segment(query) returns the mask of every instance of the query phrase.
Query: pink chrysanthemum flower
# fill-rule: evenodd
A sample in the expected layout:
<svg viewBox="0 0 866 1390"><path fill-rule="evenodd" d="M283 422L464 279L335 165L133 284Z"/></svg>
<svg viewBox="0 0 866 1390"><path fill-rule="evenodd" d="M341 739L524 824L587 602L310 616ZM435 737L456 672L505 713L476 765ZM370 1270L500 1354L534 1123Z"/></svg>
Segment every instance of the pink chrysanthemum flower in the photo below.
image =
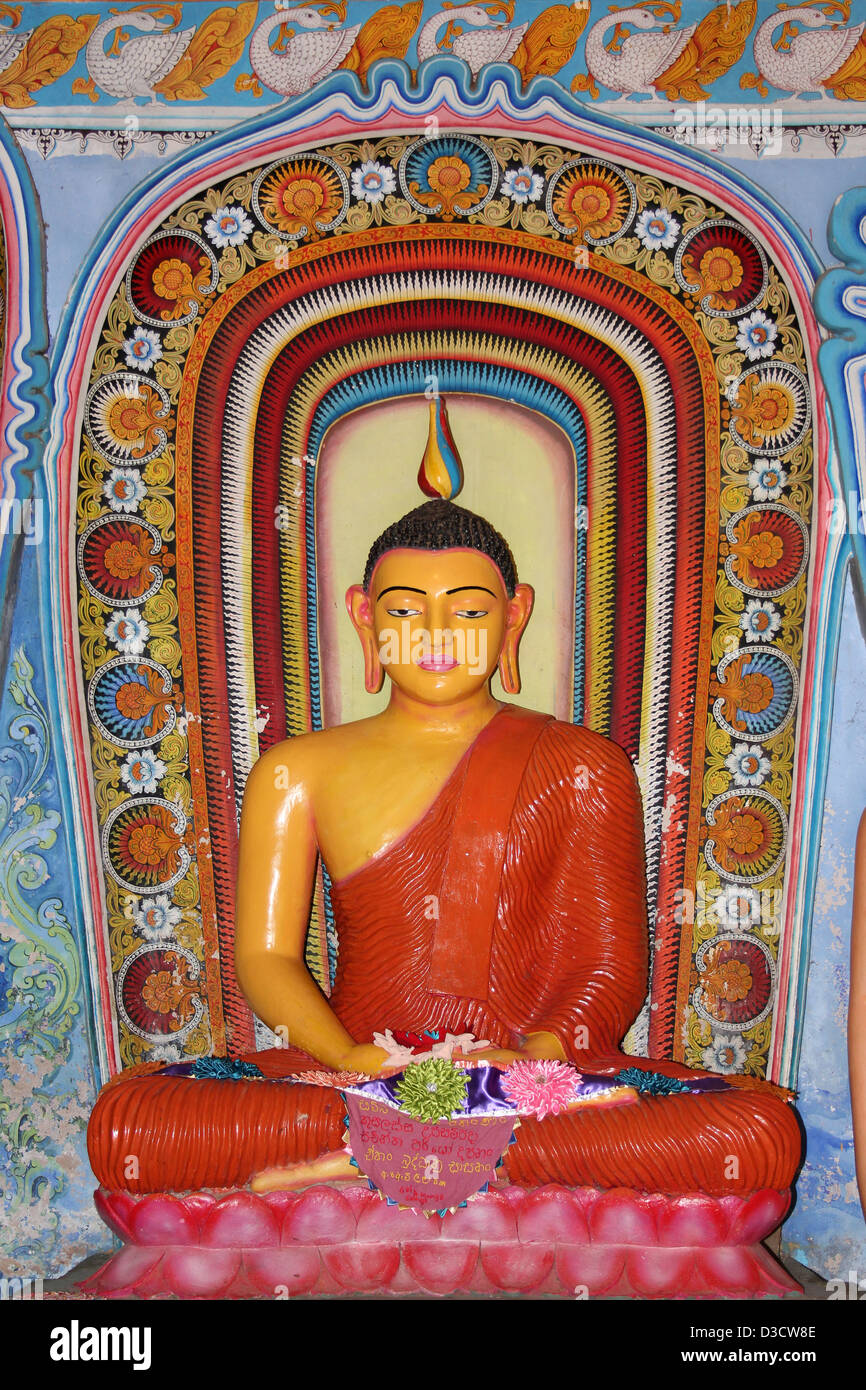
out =
<svg viewBox="0 0 866 1390"><path fill-rule="evenodd" d="M355 1071L329 1072L322 1070L311 1070L294 1075L291 1079L298 1082L341 1089L361 1084L372 1079L370 1075Z"/></svg>
<svg viewBox="0 0 866 1390"><path fill-rule="evenodd" d="M575 1099L575 1087L579 1077L575 1069L565 1063L552 1060L527 1060L514 1061L503 1073L502 1082L504 1093L516 1106L520 1113L528 1113L542 1119L549 1115L555 1115L566 1109Z"/></svg>

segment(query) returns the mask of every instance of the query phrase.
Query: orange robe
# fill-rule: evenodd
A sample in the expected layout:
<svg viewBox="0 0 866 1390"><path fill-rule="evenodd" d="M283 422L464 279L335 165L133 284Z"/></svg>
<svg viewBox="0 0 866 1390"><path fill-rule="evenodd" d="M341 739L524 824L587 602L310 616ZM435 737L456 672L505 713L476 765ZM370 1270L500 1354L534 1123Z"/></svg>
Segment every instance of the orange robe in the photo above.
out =
<svg viewBox="0 0 866 1390"><path fill-rule="evenodd" d="M648 950L641 799L630 759L616 744L586 729L553 720L537 725L497 856L495 844L485 863L498 880L487 937L477 912L474 933L460 945L458 921L439 922L437 905L451 897L447 877L455 831L485 798L485 780L477 775L482 750L522 721L518 710L489 724L418 824L383 853L331 888L340 950L331 1006L356 1042L371 1042L374 1031L444 1029L516 1048L528 1032L547 1031L557 1036L569 1060L591 1072L612 1072L629 1065L682 1077L701 1075L682 1066L624 1056L617 1049L646 996ZM621 1108L584 1108L540 1121L524 1118L504 1158L510 1180L525 1185L556 1183L674 1193L740 1194L790 1187L801 1159L801 1134L794 1110L770 1084L711 1093L647 1097ZM142 1191L244 1186L261 1169L309 1159L342 1145L345 1110L338 1092L306 1085L284 1085L135 1075L134 1070L108 1084L97 1101L88 1135L91 1163L103 1187ZM273 1077L316 1065L298 1053L247 1054ZM471 995L444 988L448 959L463 950L475 981ZM480 834L496 838L496 808L480 806ZM139 1156L138 1177L125 1177L124 1155Z"/></svg>

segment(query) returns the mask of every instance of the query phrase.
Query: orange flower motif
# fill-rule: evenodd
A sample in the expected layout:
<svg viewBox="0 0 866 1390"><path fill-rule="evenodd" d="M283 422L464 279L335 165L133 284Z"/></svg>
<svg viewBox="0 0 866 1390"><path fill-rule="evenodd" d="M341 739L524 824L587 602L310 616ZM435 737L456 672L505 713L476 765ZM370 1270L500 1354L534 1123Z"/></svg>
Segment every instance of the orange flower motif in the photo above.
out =
<svg viewBox="0 0 866 1390"><path fill-rule="evenodd" d="M166 414L158 415L164 408L159 396L145 383L140 383L135 393L119 392L105 404L103 415L104 426L113 442L133 458L148 453L159 441L161 431L166 431L173 422L172 417Z"/></svg>
<svg viewBox="0 0 866 1390"><path fill-rule="evenodd" d="M721 960L721 948L716 948L708 953L703 971L700 976L702 987L715 999L729 1002L737 1002L746 998L753 986L753 977L749 968L744 962L735 959Z"/></svg>
<svg viewBox="0 0 866 1390"><path fill-rule="evenodd" d="M339 182L331 169L312 161L304 161L299 164L276 171L263 183L259 197L261 212L267 222L278 230L292 236L316 235L316 223L327 224L337 216L343 204L343 197Z"/></svg>
<svg viewBox="0 0 866 1390"><path fill-rule="evenodd" d="M102 560L105 571L117 580L127 581L126 590L129 597L139 597L143 595L159 571L170 569L174 563L174 556L169 552L158 552L157 559L153 559L155 543L153 537L142 528L133 527L130 536L115 540L105 549Z"/></svg>
<svg viewBox="0 0 866 1390"><path fill-rule="evenodd" d="M739 285L743 278L743 266L738 256L730 248L718 247L707 251L701 259L699 267L700 278L705 292L716 293L721 290L729 291Z"/></svg>
<svg viewBox="0 0 866 1390"><path fill-rule="evenodd" d="M557 186L552 206L554 214L562 226L597 239L611 235L623 225L628 206L627 192L610 171L600 166L587 167L581 166Z"/></svg>
<svg viewBox="0 0 866 1390"><path fill-rule="evenodd" d="M776 568L784 557L784 542L781 536L767 528L759 529L760 523L756 517L749 517L741 535L729 545L729 552L734 558L733 567L738 577L747 584L754 581L753 570L764 570Z"/></svg>
<svg viewBox="0 0 866 1390"><path fill-rule="evenodd" d="M168 307L160 311L162 319L170 320L194 312L208 297L205 287L211 280L211 268L207 258L202 257L200 263L202 268L194 277L191 268L187 262L177 257L173 257L157 264L152 273L151 284L154 295L168 302Z"/></svg>
<svg viewBox="0 0 866 1390"><path fill-rule="evenodd" d="M170 971L164 970L149 975L142 988L142 997L146 1005L155 1013L166 1014L175 1012L184 997L184 988Z"/></svg>
<svg viewBox="0 0 866 1390"><path fill-rule="evenodd" d="M434 161L427 169L427 178L430 188L440 193L451 201L456 193L461 192L469 186L471 179L471 170L463 160L456 156L442 156Z"/></svg>
<svg viewBox="0 0 866 1390"><path fill-rule="evenodd" d="M737 873L750 868L771 848L773 834L770 822L760 809L746 804L741 797L735 796L725 801L717 807L715 824L703 830L704 838L712 838L715 844L714 853L725 872Z"/></svg>
<svg viewBox="0 0 866 1390"><path fill-rule="evenodd" d="M128 850L135 861L141 865L155 866L163 862L180 847L181 840L174 831L162 825L151 822L134 828L131 832L128 841Z"/></svg>
<svg viewBox="0 0 866 1390"><path fill-rule="evenodd" d="M194 297L192 273L189 266L179 258L172 258L157 265L152 275L152 285L155 292L160 297L174 303L183 297Z"/></svg>
<svg viewBox="0 0 866 1390"><path fill-rule="evenodd" d="M737 729L746 729L746 722L739 718L739 710L745 710L756 714L768 709L774 694L773 681L764 673L752 672L747 669L751 662L751 654L745 653L729 664L724 673L724 682L712 677L710 681L710 693L712 698L722 697L724 718Z"/></svg>
<svg viewBox="0 0 866 1390"><path fill-rule="evenodd" d="M171 693L167 695L162 692L160 675L148 667L139 667L139 674L144 677L146 685L134 680L126 682L118 688L114 698L118 710L125 718L136 721L148 716L143 732L148 737L162 729L168 721L168 708L170 704L179 705L181 698L179 688L174 685Z"/></svg>
<svg viewBox="0 0 866 1390"><path fill-rule="evenodd" d="M748 447L763 448L782 436L790 427L796 412L796 403L792 395L782 384L749 376L740 382L731 415L732 423Z"/></svg>

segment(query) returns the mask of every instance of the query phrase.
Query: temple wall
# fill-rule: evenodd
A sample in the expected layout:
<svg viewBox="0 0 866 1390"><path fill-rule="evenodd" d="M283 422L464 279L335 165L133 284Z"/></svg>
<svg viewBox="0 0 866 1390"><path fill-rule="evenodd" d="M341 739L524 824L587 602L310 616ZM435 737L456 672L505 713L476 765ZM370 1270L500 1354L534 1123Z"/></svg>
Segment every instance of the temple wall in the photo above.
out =
<svg viewBox="0 0 866 1390"><path fill-rule="evenodd" d="M98 1086L100 1062L68 815L58 786L57 763L67 755L46 680L51 661L47 627L57 616L46 610L38 567L46 562L39 532L27 538L16 584L4 597L11 620L0 670L0 1183L6 1187L6 1213L0 1234L0 1273L56 1276L109 1243L108 1232L95 1215L84 1138L87 1116ZM866 800L866 646L849 576L845 589L830 746L800 1072L800 1109L809 1147L796 1206L783 1231L788 1250L827 1278L853 1271L866 1278L866 1231L856 1190L845 1050L853 852L857 824ZM45 234L46 309L52 347L73 282L102 227L127 196L205 133L230 126L282 99L271 90L257 97L249 75L248 38L242 38L237 60L195 99L161 97L155 105L116 102L95 84L96 102L84 90L95 74L86 65L83 40L67 73L41 87L25 67L18 87L0 85L0 101L29 166ZM752 47L758 26L776 7L759 0L756 19L744 24L739 54L711 87L711 102L726 108L747 105L767 115L754 141L730 147L723 157L775 199L807 233L824 265L833 264L826 237L827 219L840 192L866 183L866 85L819 104L770 88L766 97L740 78L756 68ZM698 112L696 101L642 100L602 89L599 99L628 121L673 132L684 129L683 111ZM592 106L585 37L608 7L593 0L588 21L554 79ZM48 7L60 17L109 16L108 4L23 6L22 31L44 24ZM410 26L403 59L416 67L416 32L439 8L425 0L420 20ZM547 11L542 4L516 0L508 24L530 23ZM272 11L256 4L228 7L245 13L246 35ZM367 21L379 6L349 0L347 25ZM184 20L201 28L213 5L185 5Z"/></svg>

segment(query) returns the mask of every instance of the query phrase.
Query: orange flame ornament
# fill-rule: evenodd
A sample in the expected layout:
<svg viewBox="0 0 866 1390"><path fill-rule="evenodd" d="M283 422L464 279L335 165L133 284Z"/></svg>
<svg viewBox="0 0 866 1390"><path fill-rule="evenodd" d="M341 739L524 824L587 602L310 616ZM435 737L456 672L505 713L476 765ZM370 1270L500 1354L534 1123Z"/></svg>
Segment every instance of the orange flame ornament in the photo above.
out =
<svg viewBox="0 0 866 1390"><path fill-rule="evenodd" d="M418 475L419 488L429 497L439 497L450 500L457 496L462 488L464 480L463 467L451 434L444 396L429 400L429 426L428 439Z"/></svg>

